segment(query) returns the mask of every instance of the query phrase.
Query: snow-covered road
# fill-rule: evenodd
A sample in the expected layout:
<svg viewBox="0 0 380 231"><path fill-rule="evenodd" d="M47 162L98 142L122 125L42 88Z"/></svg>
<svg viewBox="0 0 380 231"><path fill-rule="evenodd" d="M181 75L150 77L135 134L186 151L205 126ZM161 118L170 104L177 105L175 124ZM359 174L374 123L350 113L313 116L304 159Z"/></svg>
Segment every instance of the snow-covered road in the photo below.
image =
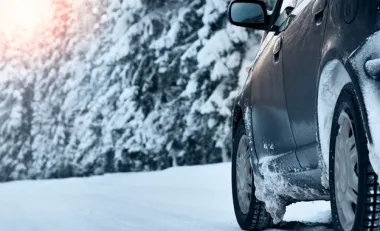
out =
<svg viewBox="0 0 380 231"><path fill-rule="evenodd" d="M0 231L108 231L179 230L236 231L240 230L235 220L230 189L230 164L219 164L199 167L189 167L175 168L159 172L128 174L115 174L90 178L41 181L29 181L0 184ZM290 206L285 216L285 220L298 222L290 222L282 224L281 230L326 231L331 229L329 223L330 218L329 204L325 202L315 202L313 203L303 203ZM308 222L308 225L299 222Z"/></svg>

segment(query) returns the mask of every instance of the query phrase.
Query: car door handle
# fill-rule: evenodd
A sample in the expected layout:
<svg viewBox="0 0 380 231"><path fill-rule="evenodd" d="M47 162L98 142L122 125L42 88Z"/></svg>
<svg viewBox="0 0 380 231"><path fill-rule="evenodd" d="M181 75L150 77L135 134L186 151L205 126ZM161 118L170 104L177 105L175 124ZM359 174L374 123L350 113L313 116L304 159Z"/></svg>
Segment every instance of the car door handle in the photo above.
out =
<svg viewBox="0 0 380 231"><path fill-rule="evenodd" d="M327 5L327 0L316 0L313 6L312 12L315 18L315 22L317 26L321 25L323 18L323 14L325 9Z"/></svg>

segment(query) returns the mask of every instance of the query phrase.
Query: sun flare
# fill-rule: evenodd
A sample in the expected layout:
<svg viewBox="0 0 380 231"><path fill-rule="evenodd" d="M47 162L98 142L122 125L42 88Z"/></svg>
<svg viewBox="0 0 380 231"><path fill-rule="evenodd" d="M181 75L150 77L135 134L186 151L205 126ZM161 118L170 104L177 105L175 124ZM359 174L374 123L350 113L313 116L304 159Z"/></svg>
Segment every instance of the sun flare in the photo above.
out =
<svg viewBox="0 0 380 231"><path fill-rule="evenodd" d="M0 35L4 36L9 39L20 38L29 38L40 28L49 23L53 16L53 11L52 0L0 0Z"/></svg>

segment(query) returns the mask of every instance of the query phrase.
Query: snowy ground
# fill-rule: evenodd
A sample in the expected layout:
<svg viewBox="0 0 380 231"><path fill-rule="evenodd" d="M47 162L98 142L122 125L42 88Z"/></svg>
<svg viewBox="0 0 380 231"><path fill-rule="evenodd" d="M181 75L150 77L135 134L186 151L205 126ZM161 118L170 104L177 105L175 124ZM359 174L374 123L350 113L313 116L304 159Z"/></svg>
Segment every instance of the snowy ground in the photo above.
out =
<svg viewBox="0 0 380 231"><path fill-rule="evenodd" d="M123 231L164 230L179 230L236 231L240 230L235 220L232 204L230 185L230 164L219 164L206 166L175 168L160 172L129 174L116 174L90 178L58 180L13 182L0 185L0 230L9 231L105 231ZM296 204L288 207L284 222L278 230L331 231L329 206L328 202L313 202Z"/></svg>

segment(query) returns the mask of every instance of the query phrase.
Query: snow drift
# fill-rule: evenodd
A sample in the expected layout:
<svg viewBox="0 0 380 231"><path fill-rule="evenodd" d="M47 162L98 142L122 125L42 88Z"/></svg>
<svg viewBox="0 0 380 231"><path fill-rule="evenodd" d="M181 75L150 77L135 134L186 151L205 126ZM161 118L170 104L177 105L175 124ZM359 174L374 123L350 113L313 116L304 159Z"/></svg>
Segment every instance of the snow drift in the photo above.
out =
<svg viewBox="0 0 380 231"><path fill-rule="evenodd" d="M230 163L212 165L174 168L163 171L142 173L110 174L88 178L75 178L63 180L31 181L23 181L0 184L0 203L3 207L0 211L0 230L63 231L71 230L80 231L84 230L101 231L107 230L118 231L133 231L156 230L169 231L176 230L191 231L198 230L202 231L239 230L233 210L230 176ZM333 231L325 226L331 222L330 204L320 201L296 204L287 207L285 219L296 223L281 224L281 230L325 231ZM295 221L308 222L309 226Z"/></svg>

